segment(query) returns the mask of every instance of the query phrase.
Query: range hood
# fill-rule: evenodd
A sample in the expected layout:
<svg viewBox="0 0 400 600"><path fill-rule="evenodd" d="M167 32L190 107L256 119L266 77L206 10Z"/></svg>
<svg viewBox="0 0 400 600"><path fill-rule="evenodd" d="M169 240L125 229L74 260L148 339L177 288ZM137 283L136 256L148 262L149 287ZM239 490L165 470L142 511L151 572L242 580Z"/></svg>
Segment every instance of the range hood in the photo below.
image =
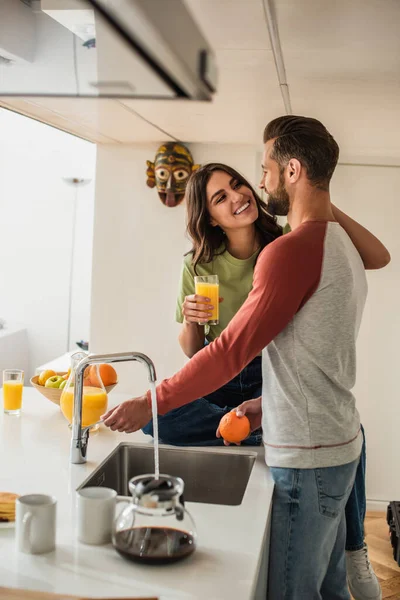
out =
<svg viewBox="0 0 400 600"><path fill-rule="evenodd" d="M185 4L184 0L40 0L1 0L0 5L0 96L41 96L173 99L178 98L206 101L211 100L217 86L217 71L213 52Z"/></svg>

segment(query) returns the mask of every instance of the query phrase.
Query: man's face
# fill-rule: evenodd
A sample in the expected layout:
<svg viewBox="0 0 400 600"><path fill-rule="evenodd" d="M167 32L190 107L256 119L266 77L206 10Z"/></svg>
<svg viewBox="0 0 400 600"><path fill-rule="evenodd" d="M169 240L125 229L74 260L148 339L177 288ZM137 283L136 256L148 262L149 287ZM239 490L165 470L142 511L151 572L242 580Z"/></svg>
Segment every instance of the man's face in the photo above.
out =
<svg viewBox="0 0 400 600"><path fill-rule="evenodd" d="M267 203L270 214L278 216L287 216L290 208L290 202L289 195L286 189L284 174L284 169L280 168L277 162L270 157L273 147L274 139L267 141L264 149L262 165L262 177L260 183L260 188L265 190L268 195Z"/></svg>

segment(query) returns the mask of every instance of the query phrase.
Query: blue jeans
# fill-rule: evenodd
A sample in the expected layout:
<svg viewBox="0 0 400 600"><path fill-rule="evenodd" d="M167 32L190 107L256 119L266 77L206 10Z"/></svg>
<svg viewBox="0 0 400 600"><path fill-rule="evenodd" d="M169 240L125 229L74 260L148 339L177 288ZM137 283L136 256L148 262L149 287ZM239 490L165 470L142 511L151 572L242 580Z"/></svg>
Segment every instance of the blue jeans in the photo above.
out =
<svg viewBox="0 0 400 600"><path fill-rule="evenodd" d="M159 438L162 443L180 446L213 446L222 445L223 441L214 436L222 416L245 401L259 397L262 389L262 380L261 357L256 357L239 375L219 389L205 397L201 398L159 417ZM357 550L362 548L364 543L364 522L366 507L365 482L366 449L364 432L362 428L364 439L360 461L357 471L354 486L346 506L346 522L347 526L346 543L346 550ZM260 445L262 441L261 432L254 432L248 439L244 441L242 445ZM143 429L144 433L153 436L153 425L151 420Z"/></svg>
<svg viewBox="0 0 400 600"><path fill-rule="evenodd" d="M365 484L366 462L366 445L364 429L361 424L363 439L363 444L359 463L357 469L354 485L346 505L345 511L346 521L346 550L353 551L363 548L364 544L364 522L366 510L366 495Z"/></svg>
<svg viewBox="0 0 400 600"><path fill-rule="evenodd" d="M261 357L256 357L233 379L216 391L179 408L173 410L164 415L160 415L158 419L159 437L161 443L182 446L214 446L223 445L223 440L216 437L216 431L222 417L245 401L261 396L262 384ZM262 444L262 435L259 431L254 433L241 444L256 446ZM153 424L151 420L143 429L143 432L149 435L153 435Z"/></svg>
<svg viewBox="0 0 400 600"><path fill-rule="evenodd" d="M268 600L350 600L346 577L345 549L346 529L345 507L353 487L359 459L350 463L334 467L311 469L269 468L275 483L272 510L268 589Z"/></svg>

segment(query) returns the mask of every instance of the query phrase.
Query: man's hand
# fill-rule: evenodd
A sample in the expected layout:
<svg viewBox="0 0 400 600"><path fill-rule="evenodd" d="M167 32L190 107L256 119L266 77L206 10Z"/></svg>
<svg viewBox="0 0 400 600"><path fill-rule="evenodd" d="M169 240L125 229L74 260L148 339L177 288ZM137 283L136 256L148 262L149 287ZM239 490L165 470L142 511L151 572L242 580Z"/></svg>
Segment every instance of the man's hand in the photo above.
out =
<svg viewBox="0 0 400 600"><path fill-rule="evenodd" d="M262 398L260 397L252 400L246 401L234 409L238 417L246 415L250 422L251 432L256 430L261 427L262 415ZM220 432L218 427L216 434L216 437L220 438L221 436ZM229 446L229 442L224 440L224 445ZM240 445L239 443L235 445Z"/></svg>
<svg viewBox="0 0 400 600"><path fill-rule="evenodd" d="M152 419L152 413L147 401L147 396L143 394L143 396L125 401L107 412L106 414L101 417L105 425L114 431L130 433L137 431L146 425Z"/></svg>

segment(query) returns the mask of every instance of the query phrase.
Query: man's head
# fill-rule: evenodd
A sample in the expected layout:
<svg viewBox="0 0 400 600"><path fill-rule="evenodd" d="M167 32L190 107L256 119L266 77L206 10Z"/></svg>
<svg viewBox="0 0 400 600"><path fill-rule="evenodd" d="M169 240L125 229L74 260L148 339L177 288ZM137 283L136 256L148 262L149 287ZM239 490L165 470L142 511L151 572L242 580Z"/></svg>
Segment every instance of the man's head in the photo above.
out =
<svg viewBox="0 0 400 600"><path fill-rule="evenodd" d="M296 189L301 184L306 184L321 191L328 191L330 180L337 164L339 153L339 148L335 140L320 121L312 118L290 115L276 118L268 124L264 131L264 142L265 146L262 165L263 173L260 185L269 194L268 208L272 215L287 215L290 208L290 203Z"/></svg>

